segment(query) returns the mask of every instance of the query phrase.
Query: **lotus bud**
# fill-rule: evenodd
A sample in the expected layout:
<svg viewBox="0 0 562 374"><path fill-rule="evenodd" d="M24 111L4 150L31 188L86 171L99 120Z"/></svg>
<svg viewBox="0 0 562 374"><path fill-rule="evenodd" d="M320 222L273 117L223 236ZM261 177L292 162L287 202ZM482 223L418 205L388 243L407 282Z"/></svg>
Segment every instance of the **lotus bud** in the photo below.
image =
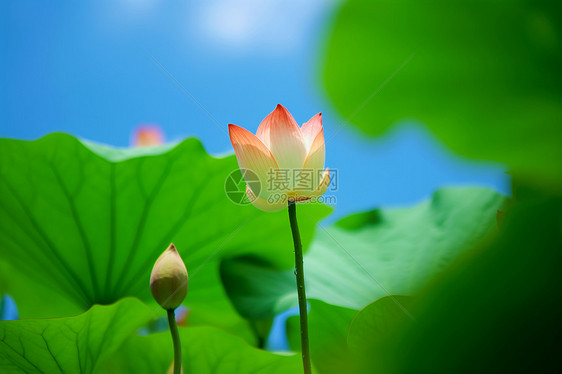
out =
<svg viewBox="0 0 562 374"><path fill-rule="evenodd" d="M159 256L151 272L150 285L151 291L154 298L163 309L176 309L182 302L187 294L188 284L188 274L185 265L173 243Z"/></svg>

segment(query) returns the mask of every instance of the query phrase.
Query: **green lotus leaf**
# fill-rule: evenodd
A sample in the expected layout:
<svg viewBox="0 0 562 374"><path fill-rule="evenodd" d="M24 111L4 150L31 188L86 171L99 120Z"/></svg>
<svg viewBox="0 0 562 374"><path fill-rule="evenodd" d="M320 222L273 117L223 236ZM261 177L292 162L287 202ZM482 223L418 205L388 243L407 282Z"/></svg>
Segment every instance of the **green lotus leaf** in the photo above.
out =
<svg viewBox="0 0 562 374"><path fill-rule="evenodd" d="M430 199L412 207L370 211L346 217L334 225L319 230L304 261L307 297L333 305L356 310L361 309L373 301L390 294L412 295L425 286L429 280L446 269L461 255L497 231L496 220L497 211L504 205L505 197L489 189L477 187L460 187L440 189ZM291 271L276 271L256 262L239 259L224 262L221 268L223 278L230 296L241 314L252 319L264 319L296 305L297 300L294 276ZM302 212L301 217L306 217L308 213Z"/></svg>
<svg viewBox="0 0 562 374"><path fill-rule="evenodd" d="M382 372L417 372L450 373L461 369L466 372L488 371L503 372L555 372L560 365L560 316L562 312L562 298L560 293L562 253L562 200L559 194L552 195L543 191L526 191L518 187L515 192L518 200L507 211L496 240L474 248L470 255L457 263L417 296L412 310L417 321L407 328L398 329L389 336L379 356Z"/></svg>
<svg viewBox="0 0 562 374"><path fill-rule="evenodd" d="M153 316L152 309L144 305L138 299L126 298L115 304L107 306L96 305L86 312L77 316L51 319L37 319L6 321L0 321L0 373L89 373L98 372L99 364L121 345L126 339Z"/></svg>
<svg viewBox="0 0 562 374"><path fill-rule="evenodd" d="M220 281L219 266L221 259L235 256L252 255L277 268L289 268L293 262L292 241L285 211L267 215L250 205L242 206L232 203L225 194L224 186L227 176L238 167L234 156L216 158L208 155L198 140L188 139L178 144L151 148L119 149L83 142L66 134L52 134L35 141L0 139L0 265L4 268L2 291L12 294L23 318L66 316L81 313L95 304L108 304L127 296L135 296L148 303L153 302L149 287L150 272L155 261L171 242L175 244L188 269L190 288L184 304L191 309L189 323L220 326L253 340L249 325L234 310ZM305 245L310 242L317 221L329 213L329 208L317 204L301 207L308 214L300 220Z"/></svg>
<svg viewBox="0 0 562 374"><path fill-rule="evenodd" d="M557 1L489 1L347 0L336 14L328 40L323 69L323 80L329 96L347 124L355 125L367 135L381 134L398 121L415 119L422 122L453 151L473 159L497 161L508 165L514 174L546 186L562 187L562 75L558 73L562 62L560 43L562 36L562 4Z"/></svg>
<svg viewBox="0 0 562 374"><path fill-rule="evenodd" d="M379 363L384 361L380 356L389 336L397 335L397 329L404 325L409 327L414 320L411 311L412 297L396 295L389 295L375 301L359 311L332 305L316 300L310 300L309 325L309 333L311 357L313 364L322 374L378 372ZM300 350L300 335L299 320L296 315L287 320L287 329L290 345L294 350Z"/></svg>
<svg viewBox="0 0 562 374"><path fill-rule="evenodd" d="M282 355L260 350L250 346L240 338L229 334L219 329L210 327L179 328L182 345L182 362L184 373L207 373L228 374L232 373L249 374L281 374L302 372L302 363L299 355ZM169 332L163 332L144 336L133 336L111 357L103 364L99 373L165 373L171 366L173 358L172 344Z"/></svg>

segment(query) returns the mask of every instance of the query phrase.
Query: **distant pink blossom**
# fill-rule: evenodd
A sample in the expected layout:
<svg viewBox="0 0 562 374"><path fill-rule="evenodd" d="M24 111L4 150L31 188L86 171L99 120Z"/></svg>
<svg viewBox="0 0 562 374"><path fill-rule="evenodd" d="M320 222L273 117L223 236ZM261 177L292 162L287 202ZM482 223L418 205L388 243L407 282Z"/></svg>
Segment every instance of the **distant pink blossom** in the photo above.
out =
<svg viewBox="0 0 562 374"><path fill-rule="evenodd" d="M133 142L133 146L137 147L141 147L154 146L164 144L164 135L161 129L158 125L141 125L136 128L134 133Z"/></svg>

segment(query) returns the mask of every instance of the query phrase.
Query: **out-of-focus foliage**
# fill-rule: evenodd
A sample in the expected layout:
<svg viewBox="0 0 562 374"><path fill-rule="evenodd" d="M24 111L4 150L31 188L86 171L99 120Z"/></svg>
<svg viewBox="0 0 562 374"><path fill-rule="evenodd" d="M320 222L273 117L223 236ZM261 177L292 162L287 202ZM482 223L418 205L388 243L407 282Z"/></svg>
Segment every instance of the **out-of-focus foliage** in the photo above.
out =
<svg viewBox="0 0 562 374"><path fill-rule="evenodd" d="M414 294L427 285L428 281L449 267L452 263L479 243L497 232L496 218L498 209L504 209L505 197L485 188L467 187L463 188L447 188L437 191L431 199L410 208L371 211L346 217L330 227L318 231L309 251L305 256L305 269L307 293L310 303L309 319L311 352L313 363L320 373L369 372L362 364L364 354L372 347L378 347L384 339L380 331L391 330L390 320L409 315L409 304L404 296L384 297L390 294ZM263 319L296 304L295 280L292 272L281 272L268 269L261 264L241 259L223 262L221 273L229 294L242 315L254 319ZM298 350L300 345L298 317L291 317L287 327L292 348ZM350 330L351 323L358 310L380 298L375 307L366 307L355 319L361 326ZM360 352L355 348L363 343L367 346ZM368 342L371 336L379 340ZM353 348L348 348L348 338ZM348 330L354 332L349 337Z"/></svg>
<svg viewBox="0 0 562 374"><path fill-rule="evenodd" d="M347 337L347 342L349 354L348 362L353 366L353 372L362 373L377 371L380 366L380 362L386 358L381 356L383 354L388 343L388 336L392 334L396 334L399 328L408 328L415 324L415 317L412 313L412 297L408 297L395 295L389 295L370 304L359 312L351 322Z"/></svg>
<svg viewBox="0 0 562 374"><path fill-rule="evenodd" d="M402 328L387 336L385 346L380 356L379 365L383 372L423 372L446 373L455 372L460 368L467 372L485 371L500 372L556 372L562 364L560 357L562 328L560 322L562 311L562 297L559 289L562 282L560 267L562 260L562 199L558 196L550 196L538 191L531 191L518 188L517 201L506 214L497 240L477 248L466 261L457 264L425 291L418 296L414 311L416 322L409 328ZM372 356L366 355L362 358L369 365L374 364Z"/></svg>
<svg viewBox="0 0 562 374"><path fill-rule="evenodd" d="M125 299L116 304L108 306L94 306L88 311L78 316L54 319L32 319L0 322L0 372L5 373L91 373L98 372L99 364L121 345L129 335L149 320L152 314L150 309L135 299Z"/></svg>
<svg viewBox="0 0 562 374"><path fill-rule="evenodd" d="M65 316L80 313L96 303L105 304L114 302L125 296L134 296L153 304L148 285L152 266L159 255L171 242L175 243L190 273L190 290L184 304L191 308L190 323L220 325L253 341L253 336L248 325L233 309L221 285L218 268L221 257L253 254L273 266L289 268L292 264L291 237L286 228L287 219L284 213L266 214L250 206L241 207L230 202L224 192L224 182L227 175L237 168L235 157L213 158L207 154L198 140L188 139L175 146L121 150L84 143L68 135L52 134L36 141L0 140L0 257L5 271L3 289L15 298L22 318ZM302 208L308 212L301 221L305 244L310 242L316 221L327 214L329 209L319 204Z"/></svg>
<svg viewBox="0 0 562 374"><path fill-rule="evenodd" d="M263 351L250 346L243 339L229 334L217 328L205 327L179 328L181 342L183 346L182 351L184 373L207 373L228 374L232 373L249 374L274 374L297 373L302 372L302 363L299 354L281 355ZM146 336L132 336L102 367L99 373L148 373L164 373L171 365L173 358L172 344L168 331Z"/></svg>
<svg viewBox="0 0 562 374"><path fill-rule="evenodd" d="M345 2L337 15L329 37L323 75L328 94L344 118L368 134L374 135L382 133L397 121L405 119L419 120L452 149L462 155L477 159L500 161L509 165L514 174L558 188L562 187L562 75L559 70L562 65L562 3L558 1L488 1L350 0Z"/></svg>
<svg viewBox="0 0 562 374"><path fill-rule="evenodd" d="M559 340L562 330L559 319L562 314L562 298L558 289L562 279L559 268L562 261L562 198L520 187L513 202L507 209L495 239L476 244L442 273L436 276L421 292L416 292L415 303L402 296L387 296L376 301L355 314L353 310L311 300L310 325L311 354L315 365L321 373L392 373L431 372L436 373L491 371L555 371L561 364L559 353L562 346ZM291 317L287 323L291 346L299 349L299 326L297 317Z"/></svg>
<svg viewBox="0 0 562 374"><path fill-rule="evenodd" d="M309 327L311 344L311 356L314 364L320 373L326 374L347 373L363 373L378 372L381 360L378 356L385 352L384 347L390 334L396 334L397 328L409 327L415 321L411 311L412 297L396 295L389 295L375 301L359 311L334 306L315 300L311 300L310 321ZM300 331L298 317L294 316L287 321L287 329L290 345L296 350L300 349Z"/></svg>
<svg viewBox="0 0 562 374"><path fill-rule="evenodd" d="M336 18L329 42L324 71L324 80L330 96L343 115L367 134L379 134L401 119L416 119L426 125L452 149L471 158L499 161L507 164L519 185L511 205L499 215L500 235L494 240L472 243L465 256L418 294L411 310L416 319L414 324L393 324L382 336L365 334L362 345L370 347L367 351L354 350L359 372L431 372L436 373L492 371L555 371L562 366L559 358L562 308L559 286L562 282L560 270L562 247L562 204L560 190L562 186L562 78L558 71L562 63L561 32L562 5L556 1L385 1L350 0L343 5ZM377 323L378 317L373 316L370 323Z"/></svg>
<svg viewBox="0 0 562 374"><path fill-rule="evenodd" d="M317 235L305 257L305 273L308 298L320 300L328 304L358 310L375 300L391 293L409 295L418 291L434 276L442 271L461 255L496 230L496 212L504 205L505 197L485 188L466 187L462 188L448 188L437 191L431 199L410 208L377 210L349 216L330 227L317 230ZM290 271L280 272L243 259L223 262L221 272L225 285L234 303L243 316L254 319L266 318L297 304L294 274ZM301 218L307 214L302 211Z"/></svg>
<svg viewBox="0 0 562 374"><path fill-rule="evenodd" d="M351 358L347 343L347 337L350 324L357 312L357 310L335 306L316 300L310 300L309 325L310 352L313 365L319 373L326 374L347 373L352 372L355 365ZM292 349L297 351L301 348L300 335L300 326L298 316L293 316L288 319L286 328L289 344Z"/></svg>

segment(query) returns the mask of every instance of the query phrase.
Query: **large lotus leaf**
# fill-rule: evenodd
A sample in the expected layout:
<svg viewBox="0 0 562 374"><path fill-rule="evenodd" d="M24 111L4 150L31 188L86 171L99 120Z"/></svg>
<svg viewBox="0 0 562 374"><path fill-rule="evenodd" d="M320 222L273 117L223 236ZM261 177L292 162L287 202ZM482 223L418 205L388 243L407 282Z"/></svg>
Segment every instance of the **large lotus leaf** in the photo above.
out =
<svg viewBox="0 0 562 374"><path fill-rule="evenodd" d="M86 312L78 316L52 319L38 319L7 321L0 321L0 373L89 373L96 372L98 365L122 344L126 339L151 318L152 310L136 299L128 298L109 306L96 305Z"/></svg>
<svg viewBox="0 0 562 374"><path fill-rule="evenodd" d="M285 212L266 214L250 206L235 205L225 196L224 185L227 175L238 167L234 156L215 158L207 154L198 140L188 139L178 144L154 148L120 150L98 145L86 144L66 134L52 134L35 141L0 139L0 259L9 273L2 276L10 282L2 287L15 298L23 318L60 316L80 313L96 303L107 304L126 296L135 296L152 303L148 284L152 265L171 241L175 243L190 273L190 288L185 304L191 309L190 324L210 323L238 330L247 328L246 324L233 309L220 283L218 265L221 258L251 254L278 268L289 268L292 263L292 241ZM317 220L326 215L329 209L319 204L301 207L309 213L301 221L305 243L310 241Z"/></svg>
<svg viewBox="0 0 562 374"><path fill-rule="evenodd" d="M498 161L509 165L515 173L562 185L562 75L558 72L562 64L562 3L558 1L514 1L380 0L348 0L342 6L335 18L324 61L323 79L330 98L345 120L371 135L380 134L399 120L416 119L425 124L454 151L472 158Z"/></svg>
<svg viewBox="0 0 562 374"><path fill-rule="evenodd" d="M411 297L396 295L389 295L375 301L359 311L327 304L317 300L310 300L309 325L310 350L312 362L320 374L355 373L377 372L375 369L381 360L378 356L384 351L380 347L385 345L389 335L395 334L400 322L414 320L410 311ZM300 326L298 316L293 316L287 320L287 331L291 347L295 350L300 350Z"/></svg>
<svg viewBox="0 0 562 374"><path fill-rule="evenodd" d="M504 197L488 189L475 187L443 188L436 192L431 199L412 207L371 211L347 217L330 227L319 230L316 237L304 259L307 297L323 301L329 304L358 310L375 300L390 294L411 295L423 287L431 278L445 269L466 250L473 247L496 230L496 212L506 202ZM296 305L296 288L293 274L289 271L279 272L255 263L241 260L224 262L221 269L225 285L238 310L249 318L262 319L280 312ZM307 212L298 212L302 218L307 217Z"/></svg>
<svg viewBox="0 0 562 374"><path fill-rule="evenodd" d="M360 373L372 372L380 370L384 372L380 367L386 358L382 356L389 338L411 327L415 322L415 318L412 314L412 297L396 295L391 295L382 298L370 304L357 313L350 324L347 336L348 361L353 363L355 372Z"/></svg>
<svg viewBox="0 0 562 374"><path fill-rule="evenodd" d="M388 295L370 304L358 312L354 317L349 327L347 340L350 350L353 352L365 354L371 350L376 349L376 345L384 345L384 340L381 339L391 331L403 320L410 322L414 322L415 318L410 311L412 302L411 297L396 295Z"/></svg>
<svg viewBox="0 0 562 374"><path fill-rule="evenodd" d="M350 324L357 312L356 310L335 306L316 300L310 300L310 310L308 315L310 351L313 366L322 374L327 373L351 373L355 365L351 358L347 343L347 336ZM300 324L298 316L292 316L287 321L286 329L289 342L291 348L296 351L300 351Z"/></svg>
<svg viewBox="0 0 562 374"><path fill-rule="evenodd" d="M560 292L562 253L562 197L519 190L515 192L519 202L507 210L497 240L477 248L463 261L458 263L417 296L413 311L417 321L409 328L397 332L392 339L388 339L380 356L384 359L385 366L382 372L391 373L425 372L438 373L465 372L557 372L560 367L562 296Z"/></svg>
<svg viewBox="0 0 562 374"><path fill-rule="evenodd" d="M182 344L182 361L184 373L207 373L274 374L297 373L302 372L302 363L299 355L280 355L260 350L250 346L240 338L229 334L216 328L206 327L199 327L183 328L179 327ZM164 332L145 336L133 336L110 358L100 368L99 373L164 373L170 368L173 358L172 343L169 332Z"/></svg>

